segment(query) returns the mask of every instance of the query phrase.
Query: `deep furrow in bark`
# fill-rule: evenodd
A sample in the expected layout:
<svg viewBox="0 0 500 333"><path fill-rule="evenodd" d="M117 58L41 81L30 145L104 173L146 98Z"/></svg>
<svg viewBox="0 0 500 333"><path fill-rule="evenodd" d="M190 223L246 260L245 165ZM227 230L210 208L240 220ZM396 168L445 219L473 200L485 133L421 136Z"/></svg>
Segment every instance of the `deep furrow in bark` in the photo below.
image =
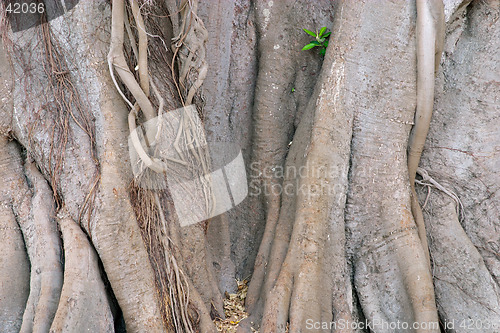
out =
<svg viewBox="0 0 500 333"><path fill-rule="evenodd" d="M300 136L300 127L294 139L298 142L302 140L309 141L305 156L301 159L308 172L298 183L295 219L290 245L284 265L275 287L272 291L264 312L263 332L278 332L290 317L290 331L299 332L307 330L307 322L332 322L333 315L350 318L349 307L346 302L349 297L341 292L335 296L345 297L343 302L337 298L334 305L334 285L343 285L347 282L346 275L344 224L344 208L346 196L352 122L352 110L344 109L345 88L344 77L345 63L341 53L334 53L332 48L325 59L323 71L314 94L319 100L313 99L310 105L311 110L303 116L313 118L313 126L310 138Z"/></svg>
<svg viewBox="0 0 500 333"><path fill-rule="evenodd" d="M282 213L283 177L279 175L279 170L283 170L290 140L293 134L297 115L304 112L298 108L305 108L315 80L310 77L298 79L296 73L308 59L308 54L300 53L297 41L301 31L289 31L285 28L288 21L294 14L295 7L289 3L280 3L275 6L270 2L256 2L255 9L259 55L259 68L256 85L253 114L252 159L252 181L259 180L257 185L261 190L260 195L249 198L252 209L263 210L265 214L265 228L255 263L246 303L252 315L248 321L259 322L273 280L267 275L277 276L281 264L285 259L286 248L279 246L274 254L274 259L270 257L274 240L277 236L284 240L284 246L291 231L292 220L279 220ZM329 3L321 2L306 9L319 21L325 22L329 19L323 16L321 9L330 7ZM290 92L295 84L301 87L299 101L295 101ZM309 20L301 18L299 25L311 24ZM313 60L309 65L312 72L318 60ZM312 80L302 87L303 80ZM290 214L289 210L283 214ZM282 254L276 257L277 252Z"/></svg>

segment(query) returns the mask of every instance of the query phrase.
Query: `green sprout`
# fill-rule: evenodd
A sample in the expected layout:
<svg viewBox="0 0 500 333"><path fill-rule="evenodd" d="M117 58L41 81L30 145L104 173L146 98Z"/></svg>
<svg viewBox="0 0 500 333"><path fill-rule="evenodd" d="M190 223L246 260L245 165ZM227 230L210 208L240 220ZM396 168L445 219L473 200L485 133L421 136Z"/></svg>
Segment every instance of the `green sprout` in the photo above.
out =
<svg viewBox="0 0 500 333"><path fill-rule="evenodd" d="M311 49L315 47L320 47L320 55L324 56L326 52L326 49L328 45L328 39L331 33L332 32L326 32L327 28L326 27L322 27L319 32L316 29L316 33L306 29L303 29L305 32L315 38L316 39L312 41L308 44L303 47L302 50L307 50Z"/></svg>

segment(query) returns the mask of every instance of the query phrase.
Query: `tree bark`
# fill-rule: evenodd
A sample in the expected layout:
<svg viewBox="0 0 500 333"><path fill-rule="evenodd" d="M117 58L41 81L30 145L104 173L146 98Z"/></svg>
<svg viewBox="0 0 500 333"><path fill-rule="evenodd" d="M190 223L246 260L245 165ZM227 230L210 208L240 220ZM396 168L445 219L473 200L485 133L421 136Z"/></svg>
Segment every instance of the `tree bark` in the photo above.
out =
<svg viewBox="0 0 500 333"><path fill-rule="evenodd" d="M5 7L1 5L0 90L0 227L2 236L0 266L0 332L124 331L137 332L216 332L212 319L224 317L223 294L237 290L235 280L250 279L245 308L250 316L238 324L238 332L383 332L468 332L471 325L483 332L497 332L500 324L500 274L498 220L499 153L498 112L499 80L499 1L446 1L441 9L437 0L417 2L241 0L163 2L81 1L65 14L42 25L13 33L5 20ZM196 206L188 200L173 203L170 188L143 189L133 173L128 143L131 127L140 131L143 121L157 117L162 104L165 112L187 106L191 100L203 122L208 142L231 144L242 150L250 193L240 206L201 224L181 227L175 205ZM312 38L301 29L317 30L325 26L332 32L324 58L316 49L301 51ZM235 153L229 149L209 157L214 165L223 167ZM399 330L381 326L397 322L422 325ZM340 323L369 323L372 328L340 327ZM155 151L146 145L143 153L156 158ZM113 83L107 59L117 77ZM444 45L438 40L445 27ZM438 69L441 46L445 51Z"/></svg>

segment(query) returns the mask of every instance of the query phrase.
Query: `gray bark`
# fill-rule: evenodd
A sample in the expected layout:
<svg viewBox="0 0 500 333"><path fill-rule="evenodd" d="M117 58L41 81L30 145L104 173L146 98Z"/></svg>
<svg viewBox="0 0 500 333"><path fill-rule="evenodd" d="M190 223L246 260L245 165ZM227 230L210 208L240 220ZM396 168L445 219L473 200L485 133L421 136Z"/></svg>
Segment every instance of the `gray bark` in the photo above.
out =
<svg viewBox="0 0 500 333"><path fill-rule="evenodd" d="M264 332L307 332L307 319L317 322L373 320L414 322L437 321L456 324L446 332L470 332L458 324L481 325L480 332L497 332L500 318L499 160L499 1L451 1L444 3L447 28L443 59L436 83L435 110L420 165L436 182L430 189L416 185L426 224L431 262L431 273L411 214L407 148L416 105L416 10L414 2L290 1L206 1L199 3L198 14L210 34L205 55L210 68L203 87L205 124L208 141L237 143L246 162L250 195L238 207L211 220L206 230L200 225L180 228L172 203L162 202L173 252L185 274L191 297L188 311L194 324L199 320L202 332L216 331L209 320L211 307L221 314L221 294L235 289L234 279L252 278L246 304L250 317L240 324L240 332L251 332L252 321ZM111 9L108 1L81 1L71 11L44 26L6 35L0 51L0 232L2 236L0 266L0 331L69 332L80 329L113 332L119 325L121 310L128 332L175 331L168 319L172 299L158 297L161 266L152 263L155 258L131 192L132 173L128 149L128 110L112 82L106 60L109 47ZM154 7L142 6L146 29L162 37L149 36L150 75L166 100L166 110L181 105L170 66L173 54L164 47L179 27L179 15L165 16L166 8L174 8L174 0ZM325 27L332 31L327 57L300 48L311 40L302 30ZM286 174L286 169L304 167L328 173L310 175ZM232 157L230 150L211 157L217 166ZM263 193L273 188L292 189L292 193ZM356 329L327 329L311 331L352 332ZM416 332L436 332L440 329L409 329ZM47 32L54 48L47 52ZM454 192L464 208L450 196Z"/></svg>
<svg viewBox="0 0 500 333"><path fill-rule="evenodd" d="M437 302L442 318L456 323L455 332L469 332L478 324L482 332L493 332L498 330L500 319L500 264L498 253L500 242L498 211L499 203L497 195L500 182L499 159L500 136L498 131L500 86L499 49L500 25L498 19L500 15L498 1L472 1L468 7L463 7L448 26L442 70L437 81L435 112L422 161L422 165L437 182L456 194L463 204L463 209L445 193L432 188L426 213L426 223L429 228L430 249L434 264L433 271ZM422 188L421 195L422 200L427 194L427 189ZM464 326L457 325L464 322Z"/></svg>

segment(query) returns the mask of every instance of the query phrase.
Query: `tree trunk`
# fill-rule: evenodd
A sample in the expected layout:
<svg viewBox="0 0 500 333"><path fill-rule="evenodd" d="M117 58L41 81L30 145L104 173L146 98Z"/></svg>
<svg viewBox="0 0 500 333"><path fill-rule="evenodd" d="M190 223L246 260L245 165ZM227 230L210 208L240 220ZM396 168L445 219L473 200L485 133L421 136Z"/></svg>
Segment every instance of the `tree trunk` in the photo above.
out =
<svg viewBox="0 0 500 333"><path fill-rule="evenodd" d="M500 245L498 200L500 135L498 128L500 6L498 0L450 1L420 0L414 2L242 0L196 1L93 1L72 2L62 17L40 13L41 23L24 30L19 28L31 17L10 13L7 4L0 4L2 35L0 51L0 230L2 234L0 280L0 332L217 332L213 321L224 319L223 295L237 291L237 281L250 280L245 305L248 318L232 326L240 332L497 332L500 328ZM231 161L242 151L249 195L222 214L185 227L184 213L224 201L210 185L222 171L225 188L235 196ZM188 182L174 183L172 170L187 171L199 167L205 198L197 197ZM324 26L331 32L325 57L317 49L301 50L312 38L303 29L318 31ZM161 137L176 132L170 147ZM178 187L187 193L180 201L176 195ZM197 130L196 124L203 124L204 134Z"/></svg>

